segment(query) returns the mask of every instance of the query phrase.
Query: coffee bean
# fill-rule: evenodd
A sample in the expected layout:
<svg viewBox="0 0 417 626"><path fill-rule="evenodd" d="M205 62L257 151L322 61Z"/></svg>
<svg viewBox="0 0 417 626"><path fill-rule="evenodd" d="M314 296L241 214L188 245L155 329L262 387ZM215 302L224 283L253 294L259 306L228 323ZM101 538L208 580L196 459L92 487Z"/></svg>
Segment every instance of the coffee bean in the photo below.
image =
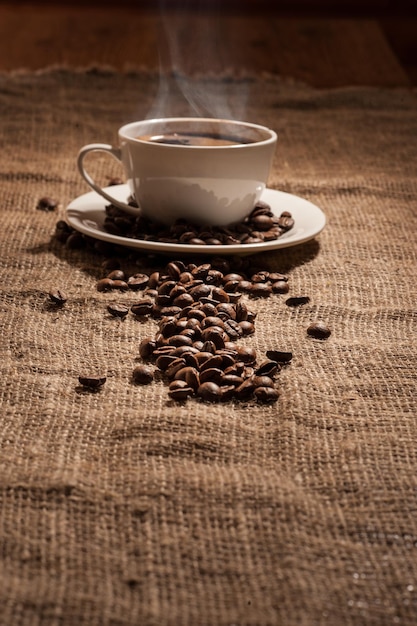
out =
<svg viewBox="0 0 417 626"><path fill-rule="evenodd" d="M219 402L222 396L220 388L216 383L207 381L203 383L199 386L197 390L197 394L203 401L208 402Z"/></svg>
<svg viewBox="0 0 417 626"><path fill-rule="evenodd" d="M156 348L156 343L154 339L148 337L143 339L142 339L139 346L139 352L140 356L144 359L146 359L150 358L153 354L153 353Z"/></svg>
<svg viewBox="0 0 417 626"><path fill-rule="evenodd" d="M124 291L128 290L128 285L126 281L124 280L119 280L117 279L112 281L113 283L113 289L118 289L116 290Z"/></svg>
<svg viewBox="0 0 417 626"><path fill-rule="evenodd" d="M146 274L142 274L138 273L129 277L127 282L129 289L134 290L142 290L147 286L149 282L149 278Z"/></svg>
<svg viewBox="0 0 417 626"><path fill-rule="evenodd" d="M122 269L118 268L114 269L108 274L106 278L108 279L115 280L120 280L124 281L126 277L125 273Z"/></svg>
<svg viewBox="0 0 417 626"><path fill-rule="evenodd" d="M54 289L49 292L49 297L51 301L52 302L56 305L59 306L63 306L67 301L67 297L65 293L62 290L58 289Z"/></svg>
<svg viewBox="0 0 417 626"><path fill-rule="evenodd" d="M245 380L235 389L236 398L242 400L247 399L253 395L255 388L253 381L249 378Z"/></svg>
<svg viewBox="0 0 417 626"><path fill-rule="evenodd" d="M153 302L149 299L143 299L131 305L131 311L134 315L139 316L145 316L150 315L153 311Z"/></svg>
<svg viewBox="0 0 417 626"><path fill-rule="evenodd" d="M307 334L312 337L323 340L328 338L331 334L331 330L327 325L320 321L316 321L310 325L307 329Z"/></svg>
<svg viewBox="0 0 417 626"><path fill-rule="evenodd" d="M40 198L37 204L36 208L37 210L50 211L55 211L55 210L59 204L57 200L53 198L48 196L43 196L45 197Z"/></svg>
<svg viewBox="0 0 417 626"><path fill-rule="evenodd" d="M143 364L138 365L133 369L132 376L133 381L137 384L144 385L150 384L153 381L154 377L153 371L151 367Z"/></svg>
<svg viewBox="0 0 417 626"><path fill-rule="evenodd" d="M170 383L169 388L168 394L173 400L178 401L185 401L189 397L194 395L194 390L188 386L186 382L181 380L175 380Z"/></svg>
<svg viewBox="0 0 417 626"><path fill-rule="evenodd" d="M293 357L293 356L292 352L287 351L271 350L267 350L266 353L267 358L273 361L275 361L279 363L288 363Z"/></svg>
<svg viewBox="0 0 417 626"><path fill-rule="evenodd" d="M278 280L278 281L272 283L271 288L273 293L283 294L288 293L289 289L289 286L287 281L282 280Z"/></svg>
<svg viewBox="0 0 417 626"><path fill-rule="evenodd" d="M306 304L310 301L310 297L301 295L299 296L295 296L288 298L285 302L286 305L291 307L295 307Z"/></svg>
<svg viewBox="0 0 417 626"><path fill-rule="evenodd" d="M271 378L278 372L280 371L281 367L279 363L275 361L271 360L266 360L258 366L258 367L255 371L255 375L260 376L268 376Z"/></svg>
<svg viewBox="0 0 417 626"><path fill-rule="evenodd" d="M274 385L272 378L266 375L254 375L252 380L255 387L273 387Z"/></svg>
<svg viewBox="0 0 417 626"><path fill-rule="evenodd" d="M200 384L200 380L198 371L193 367L189 366L185 366L177 371L173 379L180 380L184 380L190 388L196 391Z"/></svg>
<svg viewBox="0 0 417 626"><path fill-rule="evenodd" d="M221 385L224 377L224 374L222 370L218 368L212 367L213 368L208 368L201 371L199 375L199 379L201 384L208 382L212 382L218 384L216 385Z"/></svg>
<svg viewBox="0 0 417 626"><path fill-rule="evenodd" d="M106 381L106 376L98 376L80 375L78 378L80 384L85 387L94 390L96 390L103 386Z"/></svg>
<svg viewBox="0 0 417 626"><path fill-rule="evenodd" d="M254 394L256 398L259 402L265 403L269 403L276 402L279 397L279 392L274 388L269 386L265 387L260 386L254 390Z"/></svg>
<svg viewBox="0 0 417 626"><path fill-rule="evenodd" d="M254 348L242 346L238 346L237 351L238 359L246 364L250 363L254 363L256 360L256 351Z"/></svg>
<svg viewBox="0 0 417 626"><path fill-rule="evenodd" d="M107 305L107 310L112 316L117 317L124 319L127 315L129 311L129 307L126 306L121 304L116 303L112 303Z"/></svg>

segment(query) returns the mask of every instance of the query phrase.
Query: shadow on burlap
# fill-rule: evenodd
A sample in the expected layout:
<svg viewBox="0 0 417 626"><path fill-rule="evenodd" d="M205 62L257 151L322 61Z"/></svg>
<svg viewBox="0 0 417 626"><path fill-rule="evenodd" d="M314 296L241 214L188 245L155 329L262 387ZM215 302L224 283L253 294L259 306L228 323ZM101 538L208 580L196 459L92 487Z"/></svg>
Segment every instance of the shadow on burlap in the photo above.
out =
<svg viewBox="0 0 417 626"><path fill-rule="evenodd" d="M54 239L55 224L71 200L88 190L76 171L75 160L79 146L93 141L114 142L119 125L147 115L157 89L151 75L104 72L54 72L0 77L1 151L0 157L1 311L0 623L10 626L57 625L310 626L415 624L417 619L416 426L415 376L416 368L416 143L416 95L414 91L358 88L320 91L268 77L235 81L207 78L205 88L247 100L247 118L278 130L279 140L270 186L305 197L324 209L328 224L316 241L250 258L248 269L268 268L289 274L290 295L309 295L310 303L295 309L287 307L283 294L246 302L257 314L255 334L246 340L261 356L269 349L292 350L294 358L278 377L279 401L271 406L248 403L207 404L191 399L181 406L170 401L163 379L142 387L130 382L141 338L155 334L156 322L128 316L123 322L108 315L105 305L114 300L130 304L137 296L131 293L100 293L95 289L107 256L91 249L70 249ZM161 267L171 259L130 253L118 251L128 271ZM85 369L106 374L107 382L97 394L79 389L78 374ZM320 318L333 330L327 342L307 337L307 325ZM66 291L69 299L63 308L51 307L47 292L56 286ZM60 199L60 208L53 212L35 210L39 198L46 195ZM95 166L102 177L116 175L116 165L98 157ZM166 114L186 114L183 101L174 97Z"/></svg>

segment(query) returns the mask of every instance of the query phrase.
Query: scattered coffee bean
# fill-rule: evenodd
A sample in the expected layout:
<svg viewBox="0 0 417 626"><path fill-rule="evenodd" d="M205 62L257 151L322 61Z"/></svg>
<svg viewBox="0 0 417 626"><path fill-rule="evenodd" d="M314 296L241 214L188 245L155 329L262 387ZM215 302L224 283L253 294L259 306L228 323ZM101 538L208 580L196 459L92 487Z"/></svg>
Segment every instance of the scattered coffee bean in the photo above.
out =
<svg viewBox="0 0 417 626"><path fill-rule="evenodd" d="M265 387L260 386L255 389L254 392L256 398L259 402L266 403L276 402L279 397L279 392L274 388L269 386Z"/></svg>
<svg viewBox="0 0 417 626"><path fill-rule="evenodd" d="M107 277L99 280L96 285L97 291L102 292L106 291L110 291L113 287L114 281L110 278Z"/></svg>
<svg viewBox="0 0 417 626"><path fill-rule="evenodd" d="M331 334L331 330L327 325L320 321L316 321L310 325L307 329L307 334L314 338L323 340L328 338Z"/></svg>
<svg viewBox="0 0 417 626"><path fill-rule="evenodd" d="M145 316L150 315L153 311L153 304L152 300L148 299L142 299L131 306L131 311L134 315L139 316Z"/></svg>
<svg viewBox="0 0 417 626"><path fill-rule="evenodd" d="M291 307L295 307L306 304L310 301L310 297L301 295L299 296L295 296L288 298L285 302L286 305Z"/></svg>
<svg viewBox="0 0 417 626"><path fill-rule="evenodd" d="M55 211L58 205L59 204L57 200L51 197L47 196L40 198L37 204L36 208L37 210L48 211Z"/></svg>
<svg viewBox="0 0 417 626"><path fill-rule="evenodd" d="M279 363L286 363L290 362L293 356L292 352L288 351L268 350L267 349L266 354L267 358L273 361L275 361Z"/></svg>
<svg viewBox="0 0 417 626"><path fill-rule="evenodd" d="M217 402L221 400L222 396L220 386L213 382L203 382L197 389L197 394L203 401L208 402Z"/></svg>
<svg viewBox="0 0 417 626"><path fill-rule="evenodd" d="M51 301L52 302L56 305L59 306L63 306L67 301L67 297L65 293L62 290L58 289L54 289L49 292L49 297Z"/></svg>
<svg viewBox="0 0 417 626"><path fill-rule="evenodd" d="M129 311L129 307L126 306L122 304L114 303L112 303L107 305L107 311L114 317L116 317L124 319L127 315Z"/></svg>
<svg viewBox="0 0 417 626"><path fill-rule="evenodd" d="M147 337L143 339L142 339L139 346L139 352L140 356L144 359L148 359L151 358L156 348L156 343L154 339L152 338Z"/></svg>
<svg viewBox="0 0 417 626"><path fill-rule="evenodd" d="M96 390L103 386L106 381L106 376L92 376L80 375L78 378L80 384L85 387L94 390Z"/></svg>
<svg viewBox="0 0 417 626"><path fill-rule="evenodd" d="M152 382L154 378L153 369L149 366L144 364L140 364L133 369L132 376L133 381L137 384L146 385Z"/></svg>

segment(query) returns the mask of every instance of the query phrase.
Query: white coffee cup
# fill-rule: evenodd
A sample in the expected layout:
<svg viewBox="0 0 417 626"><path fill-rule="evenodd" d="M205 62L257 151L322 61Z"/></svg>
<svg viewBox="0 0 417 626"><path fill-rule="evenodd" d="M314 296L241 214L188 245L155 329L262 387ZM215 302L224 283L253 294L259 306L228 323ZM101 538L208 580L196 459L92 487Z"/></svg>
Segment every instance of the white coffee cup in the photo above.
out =
<svg viewBox="0 0 417 626"><path fill-rule="evenodd" d="M183 118L146 119L120 127L118 134L120 147L98 143L88 144L79 151L77 162L80 173L91 188L110 202L131 214L142 214L154 221L169 225L181 218L197 224L225 226L241 221L251 212L266 186L278 137L274 131L261 125L239 121L205 118ZM118 200L97 184L85 169L84 159L87 154L95 151L107 152L122 163L131 194L140 208Z"/></svg>

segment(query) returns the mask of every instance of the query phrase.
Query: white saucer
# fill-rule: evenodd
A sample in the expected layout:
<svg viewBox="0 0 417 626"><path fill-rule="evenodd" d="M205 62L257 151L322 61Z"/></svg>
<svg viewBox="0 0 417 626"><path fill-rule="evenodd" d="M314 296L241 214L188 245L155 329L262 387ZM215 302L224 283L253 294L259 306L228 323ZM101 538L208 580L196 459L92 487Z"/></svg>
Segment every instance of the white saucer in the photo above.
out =
<svg viewBox="0 0 417 626"><path fill-rule="evenodd" d="M266 188L261 197L262 200L269 204L274 214L278 216L284 211L289 211L294 219L295 223L292 229L276 240L252 244L222 245L195 245L142 240L114 235L105 231L103 227L105 215L105 208L109 203L101 196L93 191L82 195L75 199L67 206L66 213L67 221L74 229L91 237L119 245L146 250L152 252L175 253L188 253L226 255L233 254L245 255L297 245L314 238L325 226L326 218L322 210L310 202L300 197L284 192ZM109 186L105 190L116 198L126 202L130 192L127 184Z"/></svg>

